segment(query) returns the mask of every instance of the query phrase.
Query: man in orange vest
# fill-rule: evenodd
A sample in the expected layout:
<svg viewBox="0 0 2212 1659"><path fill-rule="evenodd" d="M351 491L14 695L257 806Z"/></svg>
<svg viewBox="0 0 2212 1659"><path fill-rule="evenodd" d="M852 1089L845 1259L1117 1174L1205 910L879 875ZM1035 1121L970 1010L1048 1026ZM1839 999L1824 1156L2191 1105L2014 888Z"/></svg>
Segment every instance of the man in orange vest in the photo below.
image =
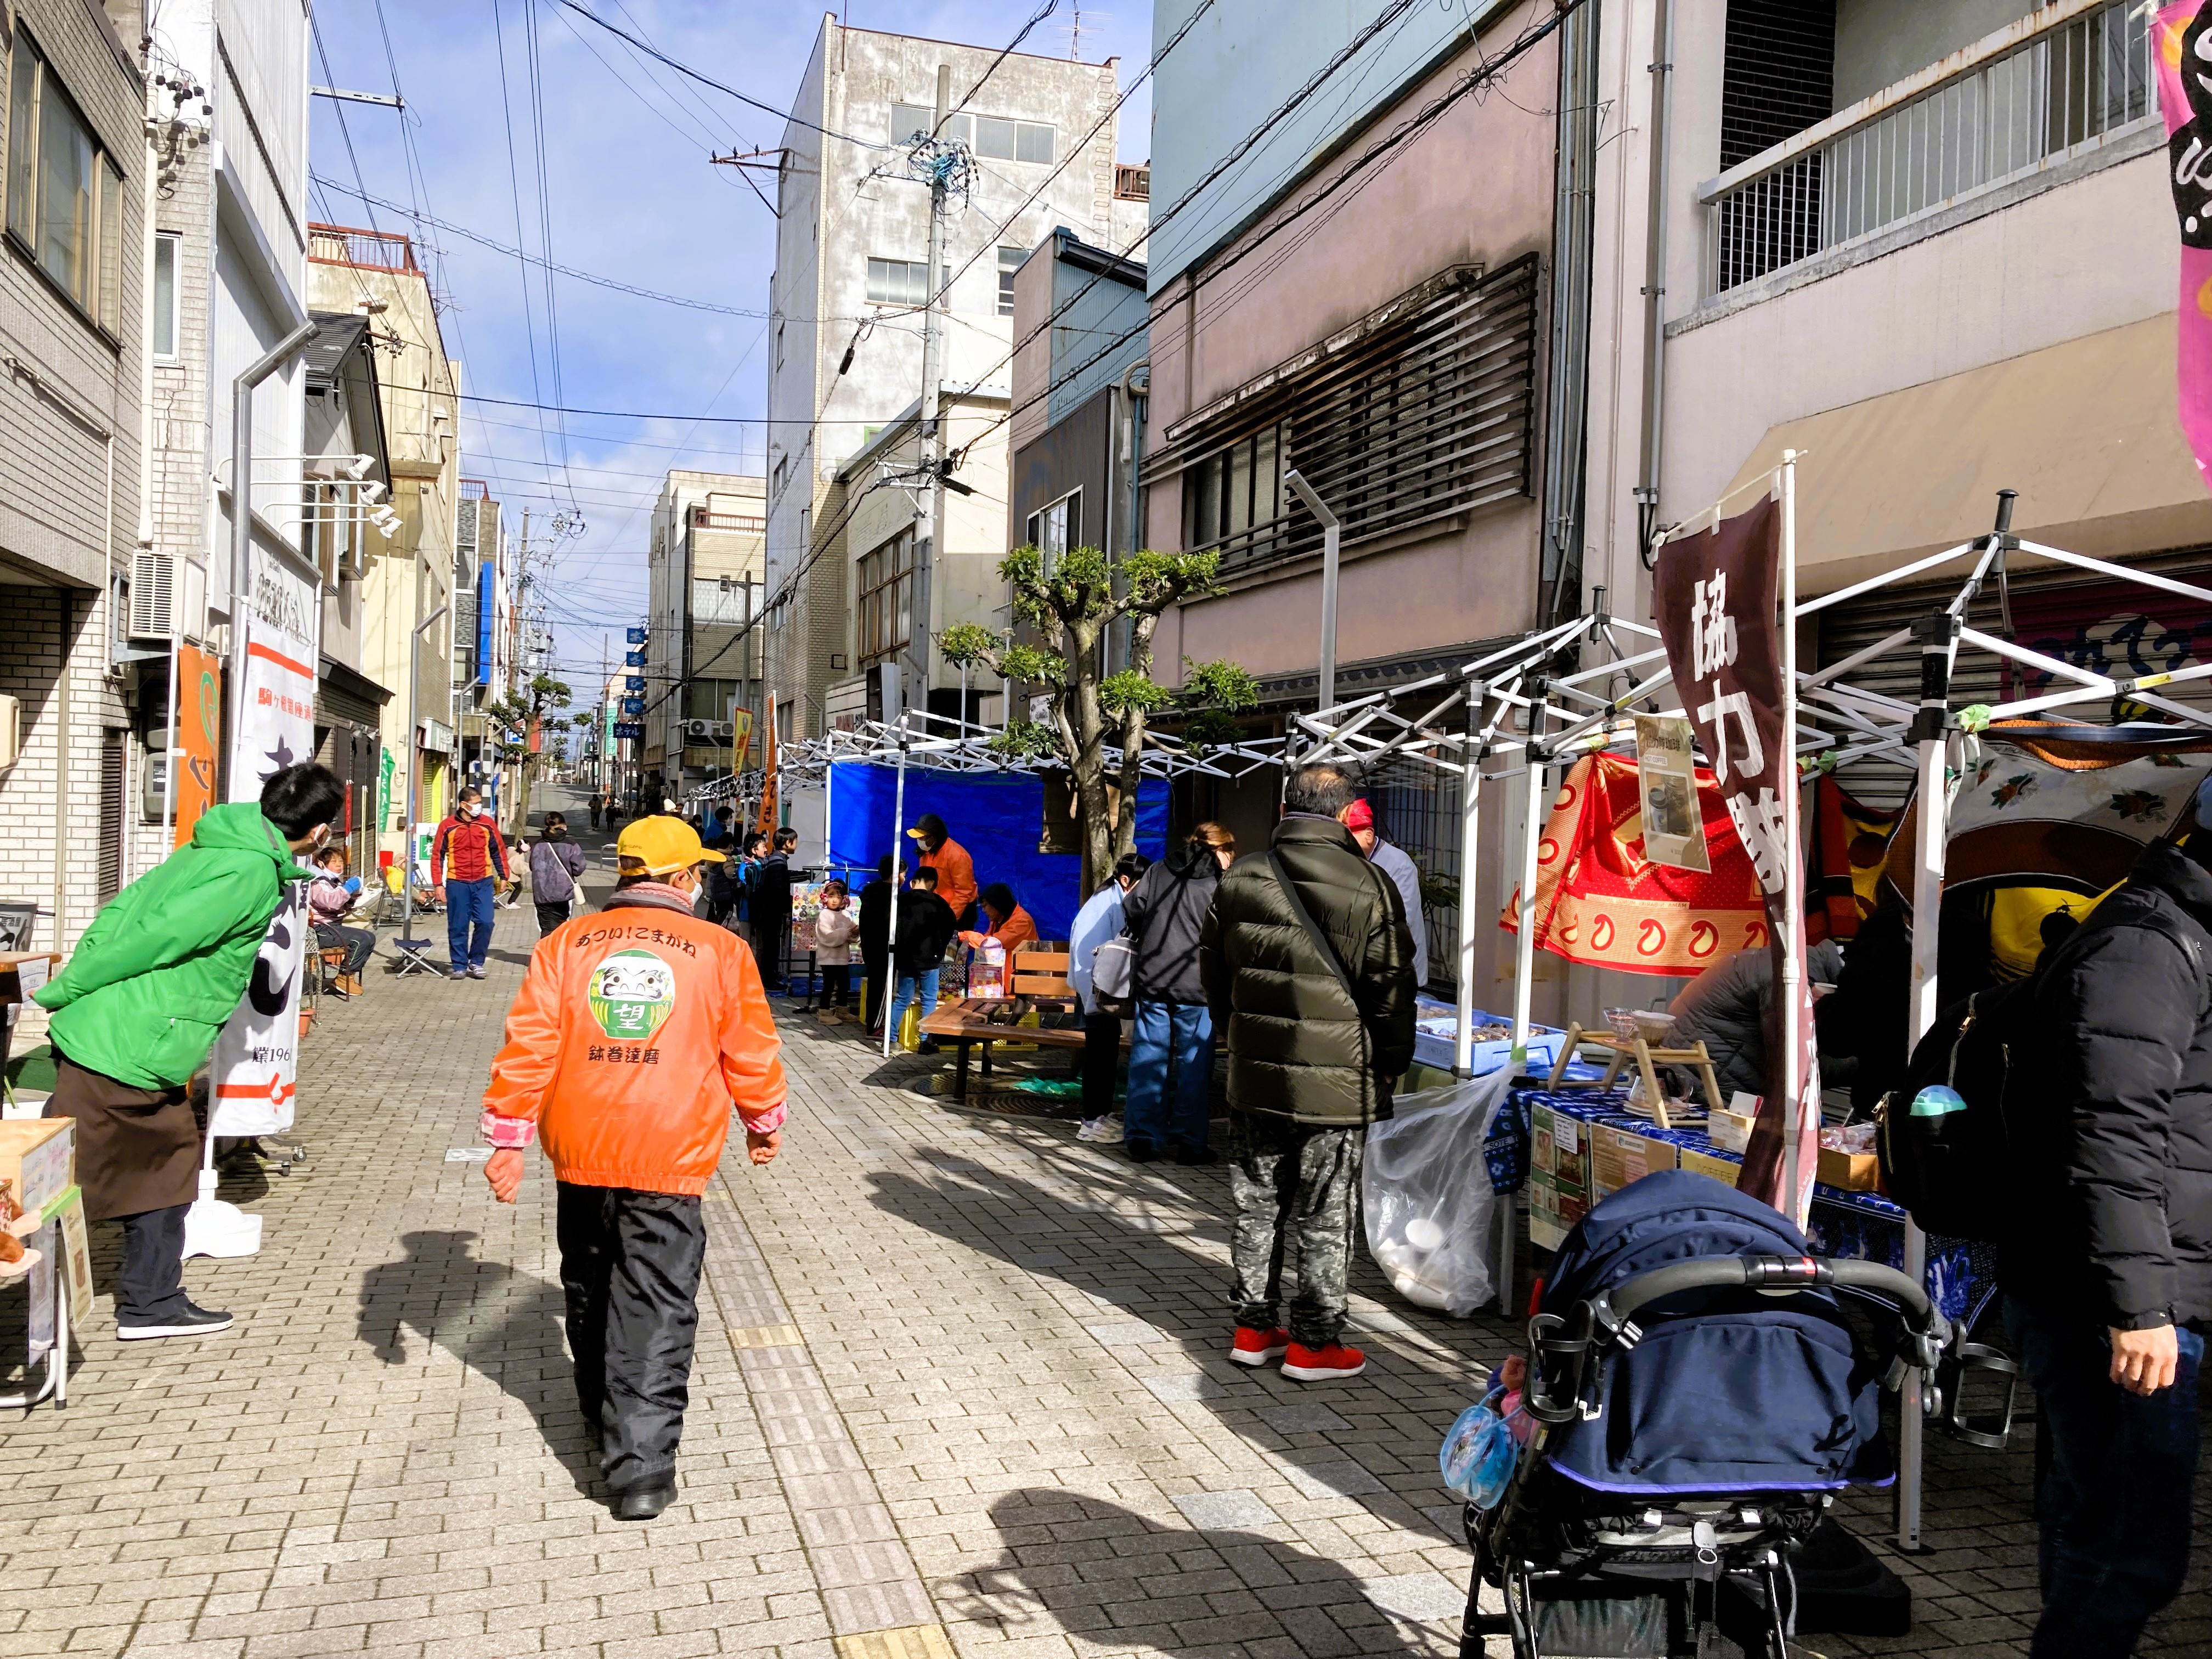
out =
<svg viewBox="0 0 2212 1659"><path fill-rule="evenodd" d="M944 819L935 813L924 813L905 834L918 843L917 864L938 872L938 896L945 901L961 926L967 927L973 919L970 913L979 896L973 859L961 844L951 839Z"/></svg>
<svg viewBox="0 0 2212 1659"><path fill-rule="evenodd" d="M692 913L704 864L721 860L684 820L659 815L633 821L617 838L617 887L605 909L571 919L540 940L512 1010L484 1100L482 1131L493 1147L485 1174L499 1201L515 1201L529 1141L540 1138L557 1176L556 1229L578 1395L587 1434L596 1440L617 1518L650 1521L675 1498L675 1462L688 1395L705 1239L700 1198L721 1156L734 1103L754 1164L768 1164L780 1150L787 1096L778 1037L751 952L736 935Z"/></svg>

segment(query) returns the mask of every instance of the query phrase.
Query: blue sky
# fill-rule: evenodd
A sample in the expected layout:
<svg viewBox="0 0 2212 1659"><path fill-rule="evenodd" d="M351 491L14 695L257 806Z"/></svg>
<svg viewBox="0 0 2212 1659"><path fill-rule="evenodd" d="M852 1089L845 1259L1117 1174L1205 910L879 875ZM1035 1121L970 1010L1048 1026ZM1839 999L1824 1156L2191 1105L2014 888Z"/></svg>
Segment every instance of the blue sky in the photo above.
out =
<svg viewBox="0 0 2212 1659"><path fill-rule="evenodd" d="M779 142L781 121L676 74L553 0L355 0L319 9L315 82L384 94L399 89L408 111L313 100L310 209L314 219L415 234L443 301L446 349L464 362L465 390L482 396L670 416L641 421L539 416L529 409L464 404L463 473L486 480L517 526L526 506L537 527L560 510L580 510L586 529L561 545L550 585L560 665L580 696L598 672L604 635L619 654L623 624L642 618L650 506L667 467L760 471L761 428L692 418L761 416L767 386L761 318L677 307L556 275L550 317L544 273L453 233L412 222L417 211L498 243L550 258L592 275L739 311L764 312L773 259L773 218L733 169L708 163L709 150L764 149ZM769 0L586 0L594 11L684 64L779 109L793 94L824 11ZM849 24L995 46L1010 41L1042 0L864 0L842 13ZM1119 54L1124 86L1142 70L1150 52L1151 9L1126 0L1110 11L1081 6L1081 57L1092 63ZM1061 0L1023 49L1066 56L1076 7ZM1141 88L1122 111L1121 154L1146 159L1150 105Z"/></svg>

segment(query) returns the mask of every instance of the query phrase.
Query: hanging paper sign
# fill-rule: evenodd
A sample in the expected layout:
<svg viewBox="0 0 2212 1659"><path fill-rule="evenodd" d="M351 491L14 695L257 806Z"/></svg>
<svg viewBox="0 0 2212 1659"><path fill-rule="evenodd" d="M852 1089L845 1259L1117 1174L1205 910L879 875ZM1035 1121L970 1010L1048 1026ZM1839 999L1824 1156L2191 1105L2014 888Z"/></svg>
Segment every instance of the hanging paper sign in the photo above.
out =
<svg viewBox="0 0 2212 1659"><path fill-rule="evenodd" d="M280 769L313 758L320 589L266 550L255 549L254 585L246 611L245 665L238 684L228 772L231 800L257 800L265 781ZM256 958L245 996L218 1036L212 1060L214 1107L212 1133L223 1137L282 1133L293 1124L302 969L307 933L304 881L288 881Z"/></svg>
<svg viewBox="0 0 2212 1659"><path fill-rule="evenodd" d="M1635 718L1644 853L1652 863L1703 872L1711 871L1711 866L1698 803L1692 728L1689 720L1677 717L1639 715Z"/></svg>
<svg viewBox="0 0 2212 1659"><path fill-rule="evenodd" d="M1764 894L1777 985L1786 983L1785 959L1795 957L1798 1006L1786 1013L1798 1051L1799 1193L1784 1204L1785 1048L1780 1026L1768 1031L1769 1081L1763 1107L1748 1147L1741 1188L1802 1220L1817 1161L1820 1086L1812 1023L1812 995L1804 967L1805 923L1788 916L1787 881L1790 860L1800 856L1789 835L1789 793L1797 787L1796 758L1784 723L1778 614L1781 505L1769 494L1737 518L1718 520L1710 530L1669 542L1660 553L1654 577L1655 608L1671 672Z"/></svg>
<svg viewBox="0 0 2212 1659"><path fill-rule="evenodd" d="M2180 239L2177 380L2179 423L2203 476L2212 478L2212 1L2184 0L2158 10L2155 28L2160 100L2168 137L2169 176Z"/></svg>

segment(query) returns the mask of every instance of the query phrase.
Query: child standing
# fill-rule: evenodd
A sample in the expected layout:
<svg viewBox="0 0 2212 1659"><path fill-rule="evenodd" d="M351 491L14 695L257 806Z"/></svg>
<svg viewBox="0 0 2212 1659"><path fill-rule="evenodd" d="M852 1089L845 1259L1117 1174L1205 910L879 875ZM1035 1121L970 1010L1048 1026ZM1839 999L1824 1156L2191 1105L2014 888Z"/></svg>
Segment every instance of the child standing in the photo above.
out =
<svg viewBox="0 0 2212 1659"><path fill-rule="evenodd" d="M834 878L825 884L821 895L819 911L815 920L816 959L823 977L823 1010L840 1021L844 1018L849 1000L851 947L859 933L858 915L849 906L847 884Z"/></svg>

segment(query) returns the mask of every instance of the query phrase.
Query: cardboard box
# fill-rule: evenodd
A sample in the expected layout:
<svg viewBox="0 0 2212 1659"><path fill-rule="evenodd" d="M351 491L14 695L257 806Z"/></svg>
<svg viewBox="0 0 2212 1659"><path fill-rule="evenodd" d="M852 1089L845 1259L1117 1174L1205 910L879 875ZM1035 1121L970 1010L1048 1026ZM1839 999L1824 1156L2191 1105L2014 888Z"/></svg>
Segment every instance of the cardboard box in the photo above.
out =
<svg viewBox="0 0 2212 1659"><path fill-rule="evenodd" d="M1677 1168L1677 1149L1673 1144L1633 1132L1595 1125L1589 1131L1591 1146L1592 1193L1598 1200L1653 1172Z"/></svg>
<svg viewBox="0 0 2212 1659"><path fill-rule="evenodd" d="M1706 1127L1708 1135L1716 1146L1739 1152L1745 1151L1755 1121L1755 1116L1724 1110L1709 1114Z"/></svg>
<svg viewBox="0 0 2212 1659"><path fill-rule="evenodd" d="M1532 1140L1528 1188L1531 1242L1540 1248L1556 1250L1591 1206L1591 1146L1589 1127L1570 1114L1539 1104L1531 1109Z"/></svg>
<svg viewBox="0 0 2212 1659"><path fill-rule="evenodd" d="M1742 1166L1738 1161L1688 1149L1680 1152L1680 1166L1684 1170L1706 1175L1732 1188L1736 1185Z"/></svg>
<svg viewBox="0 0 2212 1659"><path fill-rule="evenodd" d="M1848 1191L1875 1192L1880 1188L1879 1156L1872 1152L1852 1154L1824 1147L1820 1150L1816 1176L1819 1182Z"/></svg>
<svg viewBox="0 0 2212 1659"><path fill-rule="evenodd" d="M27 1212L39 1212L76 1185L74 1119L66 1117L0 1120L0 1180L9 1181L17 1208Z"/></svg>

